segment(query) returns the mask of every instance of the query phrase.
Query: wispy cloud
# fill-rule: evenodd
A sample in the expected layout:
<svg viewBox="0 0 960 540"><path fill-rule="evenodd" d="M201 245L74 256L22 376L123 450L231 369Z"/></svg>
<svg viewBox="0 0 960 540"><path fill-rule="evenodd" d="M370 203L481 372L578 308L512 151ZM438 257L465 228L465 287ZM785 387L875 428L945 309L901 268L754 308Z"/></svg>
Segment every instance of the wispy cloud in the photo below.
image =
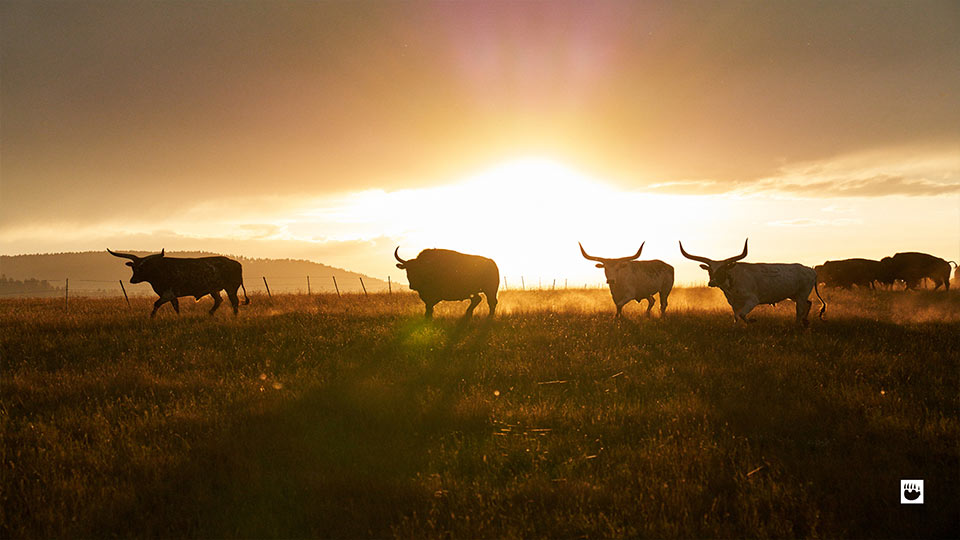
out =
<svg viewBox="0 0 960 540"><path fill-rule="evenodd" d="M781 195L805 198L879 197L892 196L925 197L960 194L960 144L934 149L919 149L905 148L880 150L836 157L831 159L787 164L768 175L756 178L731 181L721 181L709 179L693 179L648 184L644 189L651 192L696 195L730 194L737 195Z"/></svg>
<svg viewBox="0 0 960 540"><path fill-rule="evenodd" d="M900 149L885 151L875 151L810 163L795 164L781 168L777 174L761 178L739 189L744 193L777 193L807 197L871 197L894 196L937 196L951 194L960 194L960 152L954 146L935 150Z"/></svg>
<svg viewBox="0 0 960 540"><path fill-rule="evenodd" d="M818 227L822 226L837 227L860 224L863 220L851 218L827 220L821 219L798 218L796 219L790 219L767 222L767 226L780 227Z"/></svg>

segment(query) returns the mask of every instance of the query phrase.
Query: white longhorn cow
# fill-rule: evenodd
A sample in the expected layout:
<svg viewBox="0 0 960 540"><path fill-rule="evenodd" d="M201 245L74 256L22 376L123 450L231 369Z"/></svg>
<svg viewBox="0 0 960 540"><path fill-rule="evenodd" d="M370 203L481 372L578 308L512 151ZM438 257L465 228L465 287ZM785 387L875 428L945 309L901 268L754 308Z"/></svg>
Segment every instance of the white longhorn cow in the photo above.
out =
<svg viewBox="0 0 960 540"><path fill-rule="evenodd" d="M580 249L584 258L597 262L596 267L604 269L607 282L617 309L616 316L621 318L623 306L633 300L639 301L646 299L648 303L646 314L649 315L654 303L653 295L659 293L661 316L665 313L668 303L668 297L674 282L674 267L660 260L636 261L642 251L645 241L636 254L630 257L614 258L602 258L588 255L580 243Z"/></svg>
<svg viewBox="0 0 960 540"><path fill-rule="evenodd" d="M809 326L808 315L813 303L809 300L810 292L814 289L822 305L818 315L821 320L827 307L817 288L817 275L815 269L799 264L741 263L739 261L747 256L747 241L745 241L743 252L739 255L719 261L686 253L680 242L680 249L683 256L689 259L703 263L699 266L709 272L709 286L720 288L734 312L735 321L754 322L746 316L757 304L774 304L788 298L796 302L796 322L803 326Z"/></svg>

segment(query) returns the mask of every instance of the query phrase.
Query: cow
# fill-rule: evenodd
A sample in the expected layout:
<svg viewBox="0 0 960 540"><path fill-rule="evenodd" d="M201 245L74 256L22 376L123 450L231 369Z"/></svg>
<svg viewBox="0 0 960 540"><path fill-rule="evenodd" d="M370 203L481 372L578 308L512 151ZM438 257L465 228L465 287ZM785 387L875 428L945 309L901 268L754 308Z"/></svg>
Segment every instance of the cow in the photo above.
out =
<svg viewBox="0 0 960 540"><path fill-rule="evenodd" d="M497 296L500 278L499 270L495 262L488 258L445 249L426 249L420 252L415 259L405 260L399 257L397 245L394 255L397 261L396 267L406 271L410 289L417 291L421 299L425 304L425 317L429 319L433 316L434 306L441 301L459 301L469 299L470 303L464 316L465 319L471 317L474 310L481 300L480 293L485 295L489 308L488 317L493 318L498 301Z"/></svg>
<svg viewBox="0 0 960 540"><path fill-rule="evenodd" d="M853 286L873 288L875 281L892 285L893 281L887 277L880 262L875 260L859 258L829 261L813 268L817 274L818 283L823 283L828 286L847 288Z"/></svg>
<svg viewBox="0 0 960 540"><path fill-rule="evenodd" d="M755 320L747 318L747 314L758 304L775 304L788 298L796 302L796 323L804 327L809 325L808 316L812 303L809 299L810 292L814 289L822 305L818 315L821 320L826 309L826 304L820 295L817 286L817 274L812 268L799 264L740 263L747 255L747 241L745 241L743 252L739 255L719 261L686 253L680 242L680 252L686 258L703 263L699 267L708 271L710 287L720 288L734 312L735 323L739 320L749 323Z"/></svg>
<svg viewBox="0 0 960 540"><path fill-rule="evenodd" d="M907 289L916 289L925 278L930 278L934 283L936 291L942 284L948 291L950 286L950 278L951 264L957 266L955 262L942 259L929 254L913 252L898 253L891 257L884 257L880 262L887 274L893 279L898 279L905 282Z"/></svg>
<svg viewBox="0 0 960 540"><path fill-rule="evenodd" d="M131 260L125 264L133 269L133 273L129 283L148 282L160 298L155 302L150 317L155 317L158 310L164 303L170 302L178 315L180 314L178 297L193 296L197 300L206 295L210 295L215 302L209 312L212 317L222 302L220 291L224 289L233 307L234 315L238 314L239 299L237 294L239 288L243 288L246 305L250 303L243 283L241 263L223 256L195 258L182 258L166 257L164 249L160 253L141 257L131 254L114 252L108 249L110 255Z"/></svg>
<svg viewBox="0 0 960 540"><path fill-rule="evenodd" d="M645 243L641 244L640 249L632 256L617 258L604 258L588 255L582 245L578 242L582 256L586 259L597 262L596 267L604 269L605 276L616 308L616 318L622 317L622 307L634 299L638 302L645 299L648 303L646 313L649 317L654 304L653 294L659 294L661 317L665 314L668 303L668 297L674 282L674 267L660 260L649 260L639 261L635 260L640 256Z"/></svg>

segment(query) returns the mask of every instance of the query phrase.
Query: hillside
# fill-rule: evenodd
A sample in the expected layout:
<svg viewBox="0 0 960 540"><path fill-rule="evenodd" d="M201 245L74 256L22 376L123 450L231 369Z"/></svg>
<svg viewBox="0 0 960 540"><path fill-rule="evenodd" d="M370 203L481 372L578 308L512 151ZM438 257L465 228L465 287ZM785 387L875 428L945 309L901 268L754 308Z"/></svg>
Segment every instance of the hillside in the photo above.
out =
<svg viewBox="0 0 960 540"><path fill-rule="evenodd" d="M62 288L68 278L70 291L80 294L105 295L121 295L118 281L123 281L128 294L135 295L153 295L149 284L129 284L130 269L124 265L124 261L105 252L88 252L0 256L0 274L11 280L46 280L53 286ZM386 290L388 285L386 281L343 269L305 260L283 259L261 259L240 257L229 255L243 264L245 286L248 293L265 292L263 277L267 278L271 292L307 292L307 277L310 277L310 291L315 292L335 292L334 276L341 293L362 293L360 277L369 292ZM172 257L196 257L218 255L206 252L178 252L170 251L165 254ZM138 255L148 255L144 252L130 251Z"/></svg>

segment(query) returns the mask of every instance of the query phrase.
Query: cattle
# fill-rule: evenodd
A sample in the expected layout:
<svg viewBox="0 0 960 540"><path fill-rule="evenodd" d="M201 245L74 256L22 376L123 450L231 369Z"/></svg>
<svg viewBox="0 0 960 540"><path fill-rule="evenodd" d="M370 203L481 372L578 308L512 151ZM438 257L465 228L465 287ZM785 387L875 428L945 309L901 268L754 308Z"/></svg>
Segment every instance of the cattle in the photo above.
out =
<svg viewBox="0 0 960 540"><path fill-rule="evenodd" d="M818 282L829 286L845 288L849 288L854 285L865 288L873 288L876 282L892 284L893 280L886 276L880 261L860 258L854 258L827 262L814 268L817 275Z"/></svg>
<svg viewBox="0 0 960 540"><path fill-rule="evenodd" d="M209 294L215 303L208 313L212 316L222 302L220 291L224 289L233 307L234 315L238 314L238 289L242 288L245 296L245 306L249 303L242 277L242 265L237 261L222 256L195 258L182 258L166 257L164 249L160 253L141 257L130 254L114 252L108 249L109 254L131 260L125 264L134 270L129 283L148 282L160 297L154 304L150 317L154 318L158 310L164 303L170 302L178 315L180 313L178 297L193 296L197 300Z"/></svg>
<svg viewBox="0 0 960 540"><path fill-rule="evenodd" d="M796 301L796 320L798 324L805 327L809 325L808 316L812 303L809 299L810 292L814 289L822 305L819 314L821 321L827 305L820 295L817 286L817 274L812 268L799 264L744 263L738 262L747 256L747 241L745 241L743 252L739 255L719 261L686 253L680 242L680 250L683 256L689 259L703 263L699 266L708 271L710 287L720 288L734 312L735 322L739 320L749 323L755 320L747 318L747 314L758 304L775 304L787 298Z"/></svg>
<svg viewBox="0 0 960 540"><path fill-rule="evenodd" d="M880 262L885 272L893 279L901 280L905 282L907 289L916 289L925 278L930 278L934 283L936 291L942 284L949 291L951 263L956 266L955 262L942 259L929 254L914 252L898 253L891 257L884 257Z"/></svg>
<svg viewBox="0 0 960 540"><path fill-rule="evenodd" d="M420 252L415 259L405 260L398 256L399 245L394 254L398 262L397 267L406 271L410 288L418 293L425 306L425 318L432 318L435 305L441 301L459 301L469 299L470 303L463 318L469 318L481 300L480 293L485 295L489 308L489 317L493 318L498 301L497 296L500 280L498 267L494 261L482 256L465 254L447 249L426 249Z"/></svg>
<svg viewBox="0 0 960 540"><path fill-rule="evenodd" d="M634 256L618 258L604 258L588 255L581 244L579 243L581 253L584 258L597 262L596 267L604 269L605 276L616 308L616 318L622 317L623 306L633 300L639 302L645 299L648 303L646 313L649 316L654 304L653 294L659 294L661 316L665 314L668 303L668 298L674 282L674 267L660 260L635 261L641 254L645 241Z"/></svg>

